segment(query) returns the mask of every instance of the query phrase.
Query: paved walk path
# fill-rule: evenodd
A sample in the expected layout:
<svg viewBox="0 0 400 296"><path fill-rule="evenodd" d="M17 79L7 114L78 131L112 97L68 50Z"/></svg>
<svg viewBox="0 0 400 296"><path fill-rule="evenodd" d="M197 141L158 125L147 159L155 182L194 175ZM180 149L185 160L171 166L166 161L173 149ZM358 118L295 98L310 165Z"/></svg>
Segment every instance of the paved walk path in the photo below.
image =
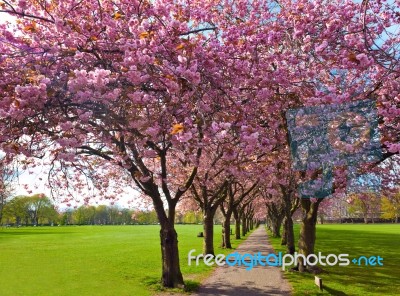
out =
<svg viewBox="0 0 400 296"><path fill-rule="evenodd" d="M205 280L199 290L194 296L209 296L213 295L224 296L244 296L279 295L290 295L291 288L286 279L282 278L282 273L280 267L262 266L256 266L251 270L247 271L245 266L236 266L232 267L225 265L216 269L209 278ZM257 229L233 252L237 252L241 254L248 253L252 254L260 252L264 255L274 252L268 241L264 225Z"/></svg>

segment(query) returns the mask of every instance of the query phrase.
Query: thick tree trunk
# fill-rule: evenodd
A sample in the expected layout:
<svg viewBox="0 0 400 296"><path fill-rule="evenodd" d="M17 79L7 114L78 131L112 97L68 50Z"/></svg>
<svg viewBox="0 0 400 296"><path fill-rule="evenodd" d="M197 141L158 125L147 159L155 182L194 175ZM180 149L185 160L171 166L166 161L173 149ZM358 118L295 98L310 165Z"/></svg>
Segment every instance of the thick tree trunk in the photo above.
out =
<svg viewBox="0 0 400 296"><path fill-rule="evenodd" d="M180 269L178 245L178 237L174 227L175 211L176 203L172 202L169 202L168 207L168 217L165 212L163 202L158 193L158 190L153 188L153 204L161 227L160 234L161 245L162 261L162 273L161 282L164 287L175 288L183 288L184 284L183 277Z"/></svg>
<svg viewBox="0 0 400 296"><path fill-rule="evenodd" d="M308 199L302 199L301 203L303 211L303 217L300 231L299 244L299 253L306 257L311 254L314 254L314 249L316 237L316 227L318 212L318 208L320 203L323 199L320 199L316 202L312 202ZM298 268L300 272L306 271L307 267L305 262L300 257L298 263Z"/></svg>
<svg viewBox="0 0 400 296"><path fill-rule="evenodd" d="M272 233L274 237L280 237L280 230L282 223L282 218L278 217L274 217L276 218L272 221Z"/></svg>
<svg viewBox="0 0 400 296"><path fill-rule="evenodd" d="M177 234L174 228L167 225L161 226L160 234L162 254L162 285L165 287L169 287L173 288L178 287L183 287L184 285L182 274L180 270L178 244Z"/></svg>
<svg viewBox="0 0 400 296"><path fill-rule="evenodd" d="M235 220L235 237L236 239L240 239L241 238L240 231L240 219L236 219L238 220Z"/></svg>
<svg viewBox="0 0 400 296"><path fill-rule="evenodd" d="M224 225L223 226L224 230L223 237L223 242L222 247L225 248L231 249L232 247L230 239L230 219L229 221L228 219L224 221Z"/></svg>
<svg viewBox="0 0 400 296"><path fill-rule="evenodd" d="M205 210L204 213L203 229L204 233L203 248L203 253L204 255L208 254L215 255L214 252L213 238L214 236L214 225L213 221L214 215L210 210Z"/></svg>

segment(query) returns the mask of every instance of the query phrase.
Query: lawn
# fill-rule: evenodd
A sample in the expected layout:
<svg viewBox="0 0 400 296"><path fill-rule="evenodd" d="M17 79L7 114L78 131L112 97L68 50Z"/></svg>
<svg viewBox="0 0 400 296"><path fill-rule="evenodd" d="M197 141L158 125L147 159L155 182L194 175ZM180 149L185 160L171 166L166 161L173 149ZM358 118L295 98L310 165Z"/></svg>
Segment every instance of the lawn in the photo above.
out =
<svg viewBox="0 0 400 296"><path fill-rule="evenodd" d="M0 291L1 296L60 295L132 295L137 296L154 294L157 287L156 282L161 278L161 260L158 224L147 226L84 226L0 228L0 276L1 280ZM202 225L177 225L182 273L190 285L194 286L211 272L211 268L204 265L198 267L188 266L187 257L189 250L196 249L196 254L200 253L202 248L202 238L195 237L202 229ZM216 253L230 253L219 248L221 240L221 226L215 226L215 243ZM231 238L235 248L242 240L236 240Z"/></svg>
<svg viewBox="0 0 400 296"><path fill-rule="evenodd" d="M400 225L383 224L370 224L366 225L358 224L344 224L340 225L317 225L317 239L315 251L325 254L334 253L332 254L348 253L350 260L361 255L368 256L379 256L383 257L383 266L359 266L352 263L348 266L342 266L324 267L325 272L319 275L323 280L323 284L326 289L322 293L318 292L318 288L314 285L314 276L309 274L302 274L286 271L285 275L294 287L295 295L394 295L400 295ZM276 251L285 251L280 244L280 239L276 239L272 238L271 241ZM295 225L296 240L298 237L299 229L299 225Z"/></svg>

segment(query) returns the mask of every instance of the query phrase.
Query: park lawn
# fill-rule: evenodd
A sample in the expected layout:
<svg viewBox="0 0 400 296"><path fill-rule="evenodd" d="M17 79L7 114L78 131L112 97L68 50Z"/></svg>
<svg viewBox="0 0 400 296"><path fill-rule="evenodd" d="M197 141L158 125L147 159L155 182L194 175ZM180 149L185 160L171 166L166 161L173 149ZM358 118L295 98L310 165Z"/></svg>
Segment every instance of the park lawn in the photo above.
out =
<svg viewBox="0 0 400 296"><path fill-rule="evenodd" d="M323 255L345 253L350 255L349 260L361 256L379 256L383 257L383 266L359 266L352 263L348 266L343 266L323 267L326 272L318 276L323 279L324 292L319 292L317 287L314 283L314 276L310 274L302 274L295 272L286 271L285 276L290 282L294 289L294 295L386 295L400 295L400 225L390 224L329 224L325 225L317 225L317 238L315 252L322 252ZM270 238L273 246L276 252L285 250L280 244L280 238ZM295 224L295 228L296 248L300 226Z"/></svg>
<svg viewBox="0 0 400 296"><path fill-rule="evenodd" d="M161 258L158 225L127 226L79 226L6 228L0 229L0 296L58 295L114 295L131 295L138 296L155 294L159 287L158 283L161 276ZM181 267L184 277L190 287L194 287L211 272L212 268L204 265L197 266L188 266L187 257L189 250L196 249L195 255L201 253L202 245L202 238L195 237L202 229L202 225L177 225ZM215 253L228 253L232 251L219 248L221 241L221 226L215 226ZM233 248L237 246L243 240L235 240L232 235Z"/></svg>

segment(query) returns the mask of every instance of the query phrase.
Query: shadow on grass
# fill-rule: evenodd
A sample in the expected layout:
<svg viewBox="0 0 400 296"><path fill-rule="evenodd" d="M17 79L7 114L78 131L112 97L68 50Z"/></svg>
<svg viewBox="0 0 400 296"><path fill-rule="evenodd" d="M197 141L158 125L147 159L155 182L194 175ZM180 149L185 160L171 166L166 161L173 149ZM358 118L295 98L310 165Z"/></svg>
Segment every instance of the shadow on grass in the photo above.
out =
<svg viewBox="0 0 400 296"><path fill-rule="evenodd" d="M325 291L329 293L329 295L338 296L347 296L350 294L347 294L341 291L331 288L327 286L323 286L323 291Z"/></svg>
<svg viewBox="0 0 400 296"><path fill-rule="evenodd" d="M298 296L309 295L362 295L366 294L371 295L400 295L400 283L398 279L400 278L400 258L398 254L400 242L400 231L396 233L396 228L391 228L387 225L317 225L317 237L315 249L316 253L320 252L324 255L333 254L349 254L350 265L346 266L336 266L332 267L324 266L320 266L327 272L321 275L324 283L324 292L316 291L313 275L287 272L285 274L295 288L294 295ZM383 258L383 266L374 266L356 265L351 260L359 258L361 256L379 256ZM285 251L278 240L273 238L269 238L273 241L277 251ZM299 225L295 225L296 247L299 230Z"/></svg>
<svg viewBox="0 0 400 296"><path fill-rule="evenodd" d="M329 229L329 232L320 231L317 240L316 251L322 251L326 253L340 254L341 253L349 254L349 259L357 258L360 256L382 256L384 266L359 266L352 263L348 266L333 269L330 273L330 277L336 281L346 285L354 285L362 288L366 291L383 295L391 295L395 291L400 291L398 279L400 278L400 271L398 267L400 264L400 260L398 256L398 247L400 243L400 234L392 234L358 230L357 231L349 230L337 230ZM341 296L346 294L337 294Z"/></svg>
<svg viewBox="0 0 400 296"><path fill-rule="evenodd" d="M153 277L144 277L142 281L142 283L146 286L151 290L156 292L187 293L189 294L195 292L199 289L200 285L200 282L191 280L185 280L185 287L184 289L176 288L166 288L161 285L161 282L159 278Z"/></svg>

